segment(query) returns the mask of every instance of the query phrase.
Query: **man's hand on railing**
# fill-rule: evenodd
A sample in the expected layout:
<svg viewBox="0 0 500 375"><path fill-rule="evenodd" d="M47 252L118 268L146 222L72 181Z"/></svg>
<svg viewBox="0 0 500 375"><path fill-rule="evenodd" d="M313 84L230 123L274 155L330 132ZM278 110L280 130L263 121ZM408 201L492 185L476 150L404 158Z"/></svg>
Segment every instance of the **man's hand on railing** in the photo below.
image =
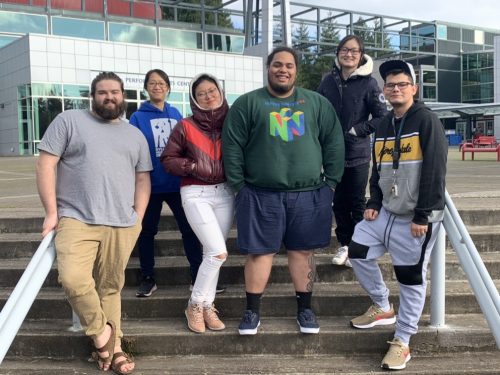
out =
<svg viewBox="0 0 500 375"><path fill-rule="evenodd" d="M47 215L46 216L43 223L42 232L42 237L44 237L51 231L56 229L58 222L58 217L57 213L53 214Z"/></svg>

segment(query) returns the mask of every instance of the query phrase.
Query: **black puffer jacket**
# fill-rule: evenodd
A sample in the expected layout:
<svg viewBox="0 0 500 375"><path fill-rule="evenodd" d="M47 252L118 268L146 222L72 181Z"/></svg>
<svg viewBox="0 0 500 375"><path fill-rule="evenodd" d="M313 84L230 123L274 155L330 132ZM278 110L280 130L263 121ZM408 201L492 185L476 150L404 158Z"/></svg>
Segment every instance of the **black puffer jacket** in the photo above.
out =
<svg viewBox="0 0 500 375"><path fill-rule="evenodd" d="M340 120L344 132L345 146L345 167L352 167L366 163L370 161L370 134L374 132L381 119L387 112L387 106L383 95L376 81L371 75L373 68L373 61L368 55L364 55L365 62L345 81L342 77L337 59L333 70L324 77L317 91L327 98L333 105Z"/></svg>
<svg viewBox="0 0 500 375"><path fill-rule="evenodd" d="M173 175L181 176L184 180L181 185L201 183L215 184L225 182L226 180L223 167L221 145L221 136L223 123L229 109L227 102L223 95L222 86L218 83L219 90L222 96L222 104L217 108L212 110L202 109L195 100L192 91L190 97L190 102L193 115L177 123L160 158L160 160L166 171ZM219 82L216 78L212 77L215 81ZM192 82L198 78L196 76Z"/></svg>

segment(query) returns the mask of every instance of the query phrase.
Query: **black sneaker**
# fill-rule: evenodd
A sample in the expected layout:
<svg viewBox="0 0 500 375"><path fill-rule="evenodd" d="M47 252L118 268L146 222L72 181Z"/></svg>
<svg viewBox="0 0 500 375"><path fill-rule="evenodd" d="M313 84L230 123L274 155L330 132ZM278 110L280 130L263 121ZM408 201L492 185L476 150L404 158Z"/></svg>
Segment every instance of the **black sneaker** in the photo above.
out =
<svg viewBox="0 0 500 375"><path fill-rule="evenodd" d="M144 277L136 293L137 298L138 297L148 297L152 295L157 289L157 286L154 279L151 277Z"/></svg>
<svg viewBox="0 0 500 375"><path fill-rule="evenodd" d="M226 291L226 287L222 285L217 284L216 289L216 294L221 294L225 292ZM193 289L193 284L190 284L189 289L189 291L192 291Z"/></svg>

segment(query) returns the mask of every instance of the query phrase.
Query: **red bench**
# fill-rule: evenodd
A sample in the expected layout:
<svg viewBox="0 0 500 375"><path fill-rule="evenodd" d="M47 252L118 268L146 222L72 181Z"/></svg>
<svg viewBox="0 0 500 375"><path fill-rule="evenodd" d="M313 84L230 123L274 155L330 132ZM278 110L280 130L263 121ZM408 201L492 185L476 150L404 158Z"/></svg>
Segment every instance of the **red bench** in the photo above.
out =
<svg viewBox="0 0 500 375"><path fill-rule="evenodd" d="M475 147L496 147L497 145L497 141L495 137L496 136L478 136L472 140Z"/></svg>
<svg viewBox="0 0 500 375"><path fill-rule="evenodd" d="M473 143L467 142L469 143L464 143L461 148L462 154L462 160L464 160L464 157L466 152L470 152L472 160L474 160L474 153L477 152L496 152L497 154L497 161L500 161L500 145L496 144L496 140L494 145L490 147L484 146L480 146Z"/></svg>

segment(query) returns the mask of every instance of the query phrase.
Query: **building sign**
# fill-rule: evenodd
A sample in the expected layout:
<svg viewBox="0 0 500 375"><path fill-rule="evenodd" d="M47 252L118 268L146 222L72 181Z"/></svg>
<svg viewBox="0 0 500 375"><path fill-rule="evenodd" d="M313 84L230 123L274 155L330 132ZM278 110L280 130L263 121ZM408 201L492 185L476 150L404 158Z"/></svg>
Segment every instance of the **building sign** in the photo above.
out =
<svg viewBox="0 0 500 375"><path fill-rule="evenodd" d="M139 74L123 73L117 72L116 74L122 79L124 83L125 89L143 89L144 83L145 74ZM189 92L189 85L191 80L190 78L176 77L169 76L171 85L171 91L185 92ZM100 72L98 71L91 71L91 79L95 78Z"/></svg>

